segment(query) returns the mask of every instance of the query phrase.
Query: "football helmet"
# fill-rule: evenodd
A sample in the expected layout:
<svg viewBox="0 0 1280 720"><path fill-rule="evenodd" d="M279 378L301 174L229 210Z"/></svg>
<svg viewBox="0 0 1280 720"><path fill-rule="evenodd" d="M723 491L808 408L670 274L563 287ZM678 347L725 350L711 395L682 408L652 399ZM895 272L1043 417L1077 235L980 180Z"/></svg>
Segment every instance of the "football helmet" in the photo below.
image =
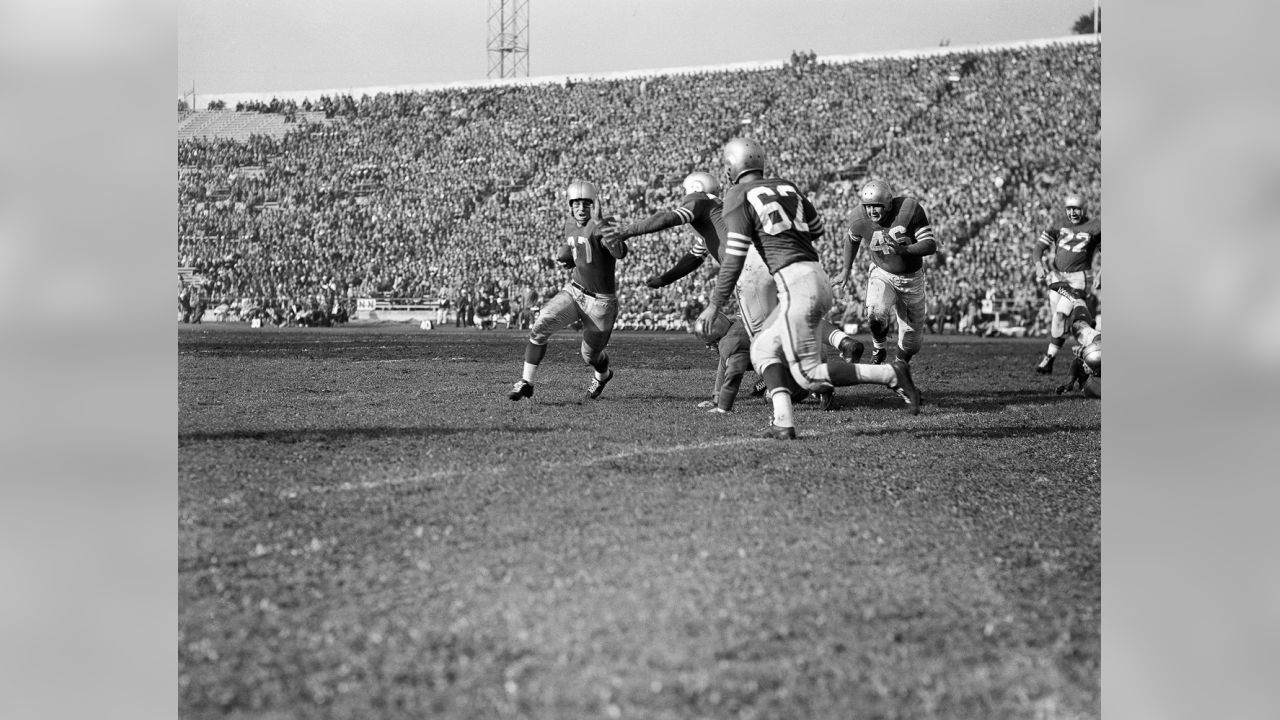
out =
<svg viewBox="0 0 1280 720"><path fill-rule="evenodd" d="M682 184L685 193L703 192L709 194L716 194L720 192L721 187L720 182L709 173L702 171L696 171L689 174L684 180Z"/></svg>
<svg viewBox="0 0 1280 720"><path fill-rule="evenodd" d="M859 192L860 203L864 205L880 205L888 207L893 199L893 190L891 186L887 181L881 180L871 180L866 183Z"/></svg>
<svg viewBox="0 0 1280 720"><path fill-rule="evenodd" d="M593 205L597 203L598 189L594 183L587 181L573 181L568 188L568 201L571 205L574 200L584 199L591 201Z"/></svg>
<svg viewBox="0 0 1280 720"><path fill-rule="evenodd" d="M744 173L754 170L763 172L765 165L765 153L763 147L757 142L749 138L734 138L724 146L723 157L725 165L725 176L728 184L735 184Z"/></svg>
<svg viewBox="0 0 1280 720"><path fill-rule="evenodd" d="M1081 359L1095 375L1100 375L1101 367L1101 334L1099 334L1089 343L1079 347L1079 356Z"/></svg>
<svg viewBox="0 0 1280 720"><path fill-rule="evenodd" d="M1086 210L1084 201L1081 195L1072 193L1067 195L1064 199L1064 207L1069 221L1075 223L1082 222L1086 215Z"/></svg>

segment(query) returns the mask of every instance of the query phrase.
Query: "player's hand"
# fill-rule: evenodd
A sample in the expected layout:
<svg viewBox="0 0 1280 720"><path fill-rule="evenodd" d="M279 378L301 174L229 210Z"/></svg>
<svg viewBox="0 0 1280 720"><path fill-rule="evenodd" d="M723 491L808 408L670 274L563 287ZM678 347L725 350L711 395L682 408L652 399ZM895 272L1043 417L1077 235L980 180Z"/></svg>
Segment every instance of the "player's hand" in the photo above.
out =
<svg viewBox="0 0 1280 720"><path fill-rule="evenodd" d="M656 289L666 286L665 285L661 276L662 275L656 274L650 276L645 281L645 283L649 288Z"/></svg>
<svg viewBox="0 0 1280 720"><path fill-rule="evenodd" d="M610 224L601 232L602 242L619 241L629 239L629 237L623 230L623 228L616 224Z"/></svg>
<svg viewBox="0 0 1280 720"><path fill-rule="evenodd" d="M835 278L833 278L831 283L833 287L842 287L848 281L849 273L847 271L839 273Z"/></svg>

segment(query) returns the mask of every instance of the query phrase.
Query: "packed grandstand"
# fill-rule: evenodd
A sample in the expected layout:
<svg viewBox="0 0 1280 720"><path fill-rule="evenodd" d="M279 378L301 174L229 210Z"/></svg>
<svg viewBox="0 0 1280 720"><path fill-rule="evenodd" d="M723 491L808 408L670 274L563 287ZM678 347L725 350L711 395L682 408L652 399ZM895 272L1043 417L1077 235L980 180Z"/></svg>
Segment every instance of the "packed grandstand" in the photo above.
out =
<svg viewBox="0 0 1280 720"><path fill-rule="evenodd" d="M452 325L458 310L513 323L564 285L565 273L553 260L566 214L565 189L574 178L599 184L605 212L628 222L678 201L680 181L694 169L720 174L722 145L731 137L748 134L769 149L769 172L796 181L822 213L829 230L824 257L833 276L840 260L839 243L860 183L878 177L925 202L939 242L939 253L928 261L932 316L952 331L1041 334L1047 323L1044 287L1036 282L1032 247L1068 191L1084 195L1095 217L1101 214L1101 46L1097 36L877 56L818 57L813 61L643 72L591 78L544 78L427 88L229 101L225 110L178 108L179 302L191 319L217 307L222 318L320 325L355 314L362 300L445 306ZM643 279L670 267L691 245L695 236L686 226L639 239L619 269L619 328L679 328L715 285L712 264L668 288L648 289ZM837 291L838 306L852 317L866 280L866 263L859 257L851 289Z"/></svg>

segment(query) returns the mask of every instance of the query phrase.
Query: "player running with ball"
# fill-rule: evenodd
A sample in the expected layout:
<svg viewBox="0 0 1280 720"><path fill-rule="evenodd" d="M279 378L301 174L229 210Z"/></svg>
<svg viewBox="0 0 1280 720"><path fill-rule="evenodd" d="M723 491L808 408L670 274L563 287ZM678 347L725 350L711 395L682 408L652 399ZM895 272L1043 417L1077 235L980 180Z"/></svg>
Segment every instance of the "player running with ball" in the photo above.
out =
<svg viewBox="0 0 1280 720"><path fill-rule="evenodd" d="M564 228L565 240L556 259L562 266L574 269L570 282L542 307L531 328L525 352L522 378L514 384L508 394L510 401L533 397L535 373L545 354L550 336L580 319L584 325L580 356L595 371L586 391L585 399L597 399L614 375L606 349L618 314L616 287L616 261L626 257L628 249L624 240L604 241L601 234L611 220L601 218L596 184L577 180L568 186L568 199L571 215Z"/></svg>

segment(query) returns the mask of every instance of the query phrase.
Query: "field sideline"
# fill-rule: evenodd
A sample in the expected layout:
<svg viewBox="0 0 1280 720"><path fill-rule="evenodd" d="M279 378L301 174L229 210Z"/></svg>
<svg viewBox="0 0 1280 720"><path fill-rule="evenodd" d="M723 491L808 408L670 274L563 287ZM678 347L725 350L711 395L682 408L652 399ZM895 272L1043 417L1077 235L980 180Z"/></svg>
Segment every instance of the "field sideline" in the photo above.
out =
<svg viewBox="0 0 1280 720"><path fill-rule="evenodd" d="M1100 715L1101 403L1076 395L1056 396L1066 363L1049 379L1031 372L1044 340L930 336L913 366L926 402L919 417L909 416L896 396L878 385L837 390L838 409L823 413L809 401L797 406L798 442L763 440L770 413L766 401L741 394L734 415L713 418L693 406L709 395L716 358L685 333L616 333L610 351L617 376L597 402L580 400L589 376L571 332L554 336L531 401L509 402L504 393L519 375L525 333L386 324L326 329L251 329L240 323L178 328L179 711L182 718L405 717L476 718L1095 718Z"/></svg>

